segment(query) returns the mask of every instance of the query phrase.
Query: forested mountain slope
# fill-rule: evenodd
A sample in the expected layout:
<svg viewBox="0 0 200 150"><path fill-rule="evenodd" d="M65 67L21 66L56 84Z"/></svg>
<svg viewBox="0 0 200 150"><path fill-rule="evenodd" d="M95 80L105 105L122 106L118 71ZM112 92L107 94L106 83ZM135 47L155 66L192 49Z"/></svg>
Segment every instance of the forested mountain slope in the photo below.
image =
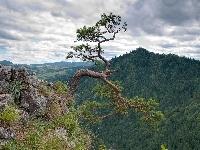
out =
<svg viewBox="0 0 200 150"><path fill-rule="evenodd" d="M151 131L138 121L138 116L132 113L126 117L115 117L104 120L101 124L92 126L94 132L98 134L108 147L123 150L155 150L160 149L160 145L163 144L170 150L199 150L200 148L200 95L200 61L183 57L180 57L173 54L156 54L148 51L142 48L138 48L138 49L122 56L111 60L111 68L118 70L112 75L112 79L121 81L123 88L123 96L128 97L133 97L137 96L147 98L152 98L160 103L159 109L162 110L165 116L165 120L160 125L159 131ZM96 80L92 81L86 78L81 84L79 88L79 93L77 98L80 102L84 100L92 99L96 98L91 91L93 86L97 84ZM92 68L96 70L98 68Z"/></svg>

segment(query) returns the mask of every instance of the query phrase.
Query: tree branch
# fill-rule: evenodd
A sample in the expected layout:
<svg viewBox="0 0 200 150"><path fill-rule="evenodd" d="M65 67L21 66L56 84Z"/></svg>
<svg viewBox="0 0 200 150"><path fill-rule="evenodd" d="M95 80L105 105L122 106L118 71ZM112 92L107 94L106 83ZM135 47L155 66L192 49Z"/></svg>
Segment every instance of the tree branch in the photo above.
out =
<svg viewBox="0 0 200 150"><path fill-rule="evenodd" d="M67 94L67 98L68 100L73 99L76 91L78 87L80 81L83 76L89 76L87 77L97 78L101 80L106 84L112 88L115 92L116 97L115 99L116 101L121 103L122 104L127 108L129 108L133 107L129 102L122 97L120 91L117 86L112 83L111 82L107 80L108 75L106 73L102 72L95 72L91 70L85 69L80 69L82 70L78 70L73 77L71 83L70 88L68 90Z"/></svg>
<svg viewBox="0 0 200 150"><path fill-rule="evenodd" d="M82 69L77 71L76 72L73 77L71 83L70 88L69 88L67 93L67 97L69 97L73 98L77 89L79 83L82 77L85 76L96 78L102 79L107 77L107 75L105 73L95 72L91 70L86 69Z"/></svg>

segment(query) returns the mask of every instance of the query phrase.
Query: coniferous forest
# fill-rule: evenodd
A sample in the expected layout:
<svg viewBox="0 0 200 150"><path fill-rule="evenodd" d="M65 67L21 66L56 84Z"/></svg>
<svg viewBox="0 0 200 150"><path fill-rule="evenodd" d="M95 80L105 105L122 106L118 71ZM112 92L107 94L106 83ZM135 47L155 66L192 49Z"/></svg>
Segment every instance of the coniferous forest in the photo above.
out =
<svg viewBox="0 0 200 150"><path fill-rule="evenodd" d="M165 145L170 150L196 150L200 149L200 105L200 62L196 60L171 54L156 54L139 47L138 49L117 58L113 58L111 61L111 66L117 70L113 75L111 79L120 81L123 88L122 95L127 98L136 96L146 98L152 98L159 102L159 108L157 108L163 112L165 118L162 122L157 130L151 130L144 124L140 122L137 115L132 113L125 117L121 117L121 116L109 118L103 121L99 124L90 126L95 134L110 148L122 150L149 150L160 149L161 144ZM95 99L95 95L91 92L93 86L97 85L98 81L92 82L86 78L81 84L79 88L79 94L77 97L80 103L85 100L91 99L91 100ZM94 70L101 68L94 67Z"/></svg>

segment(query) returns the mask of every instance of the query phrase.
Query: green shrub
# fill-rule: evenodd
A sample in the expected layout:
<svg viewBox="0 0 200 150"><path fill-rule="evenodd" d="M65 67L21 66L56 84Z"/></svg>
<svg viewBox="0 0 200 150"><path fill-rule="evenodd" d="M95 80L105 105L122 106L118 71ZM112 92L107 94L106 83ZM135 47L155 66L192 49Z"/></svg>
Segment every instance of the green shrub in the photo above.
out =
<svg viewBox="0 0 200 150"><path fill-rule="evenodd" d="M161 150L169 150L162 144L161 146Z"/></svg>
<svg viewBox="0 0 200 150"><path fill-rule="evenodd" d="M44 96L48 96L47 97L51 95L52 95L52 89L44 84L45 83L40 83L38 87L38 91L40 95Z"/></svg>
<svg viewBox="0 0 200 150"><path fill-rule="evenodd" d="M91 141L89 133L83 130L83 128L79 125L78 120L77 112L74 108L70 113L66 114L57 117L52 120L46 121L42 121L38 119L31 120L27 122L28 123L23 126L24 131L19 129L20 135L19 137L14 140L9 140L11 141L5 145L4 149L23 150L39 149L42 150L60 150L64 149L71 150L86 150L90 149L91 145Z"/></svg>
<svg viewBox="0 0 200 150"><path fill-rule="evenodd" d="M14 107L8 107L4 108L4 109L0 115L0 119L4 122L9 123L15 123L19 121L20 117L20 116L16 111Z"/></svg>
<svg viewBox="0 0 200 150"><path fill-rule="evenodd" d="M21 81L15 80L13 82L6 87L6 92L12 95L12 96L14 100L15 104L19 105L20 101L19 100L21 93L21 91L25 88Z"/></svg>
<svg viewBox="0 0 200 150"><path fill-rule="evenodd" d="M59 117L61 114L62 116L62 109L59 103L55 102L51 102L53 103L48 104L45 114L49 119L53 119Z"/></svg>
<svg viewBox="0 0 200 150"><path fill-rule="evenodd" d="M54 85L54 89L55 88L57 93L60 94L65 94L66 93L68 88L67 85L66 83L65 85L65 83L61 81L57 81Z"/></svg>

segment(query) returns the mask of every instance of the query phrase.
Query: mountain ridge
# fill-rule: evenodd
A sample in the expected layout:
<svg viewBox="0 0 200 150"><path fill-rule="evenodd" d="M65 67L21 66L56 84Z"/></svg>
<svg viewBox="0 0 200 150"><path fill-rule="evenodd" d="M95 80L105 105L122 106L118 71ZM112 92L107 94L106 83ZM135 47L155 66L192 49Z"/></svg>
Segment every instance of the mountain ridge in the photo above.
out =
<svg viewBox="0 0 200 150"><path fill-rule="evenodd" d="M142 48L136 50L118 57L111 60L111 68L118 70L111 76L110 80L120 80L123 88L122 95L129 98L137 96L147 98L147 99L152 98L160 103L159 108L165 114L165 119L161 124L159 130L151 133L142 125L140 125L137 115L132 113L128 116L123 118L118 117L105 120L99 125L92 126L93 132L100 135L98 137L102 139L108 147L111 147L120 150L126 150L130 149L139 150L159 149L161 144L165 144L168 149L185 150L196 150L200 149L198 141L200 141L200 130L199 132L200 123L199 119L200 113L198 108L200 95L200 61L189 58L179 56L172 54L157 54L148 51ZM92 87L98 83L96 80L84 79L79 88L79 95L81 95L80 102L86 100L95 98L92 92ZM190 139L187 139L189 135Z"/></svg>

